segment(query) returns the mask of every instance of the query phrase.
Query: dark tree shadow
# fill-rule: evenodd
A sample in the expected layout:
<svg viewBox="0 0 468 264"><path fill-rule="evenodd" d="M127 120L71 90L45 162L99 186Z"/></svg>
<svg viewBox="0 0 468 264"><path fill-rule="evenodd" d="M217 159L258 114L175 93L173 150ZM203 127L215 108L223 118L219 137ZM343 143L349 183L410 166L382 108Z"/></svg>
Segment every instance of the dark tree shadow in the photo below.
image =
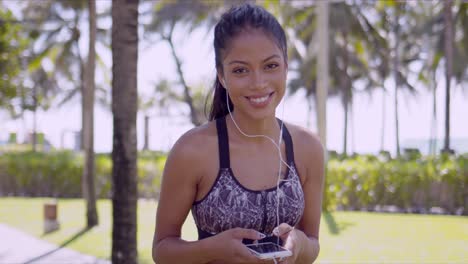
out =
<svg viewBox="0 0 468 264"><path fill-rule="evenodd" d="M354 225L354 223L350 222L344 222L342 221L337 223L335 219L332 214L328 212L324 212L323 215L327 224L330 234L335 235L340 235L338 234L347 228Z"/></svg>
<svg viewBox="0 0 468 264"><path fill-rule="evenodd" d="M84 228L83 228L71 237L70 238L66 240L55 249L38 256L31 259L23 263L25 264L29 264L39 260L52 254L60 250L65 247L72 242L83 235L91 229L86 227ZM43 237L44 235L40 236Z"/></svg>

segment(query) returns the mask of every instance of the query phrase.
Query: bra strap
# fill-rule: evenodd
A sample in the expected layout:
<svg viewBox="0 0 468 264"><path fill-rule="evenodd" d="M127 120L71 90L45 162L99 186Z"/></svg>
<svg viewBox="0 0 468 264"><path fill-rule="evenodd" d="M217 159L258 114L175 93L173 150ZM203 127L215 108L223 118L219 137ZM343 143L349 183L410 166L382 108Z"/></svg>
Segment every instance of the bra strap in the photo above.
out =
<svg viewBox="0 0 468 264"><path fill-rule="evenodd" d="M283 139L285 143L287 163L290 164L294 161L294 155L292 138L286 126L287 125L283 125ZM283 121L277 118L277 120L281 128Z"/></svg>
<svg viewBox="0 0 468 264"><path fill-rule="evenodd" d="M229 144L227 127L226 122L226 116L216 119L216 122L218 138L219 156L220 168L229 168L230 166L229 151Z"/></svg>

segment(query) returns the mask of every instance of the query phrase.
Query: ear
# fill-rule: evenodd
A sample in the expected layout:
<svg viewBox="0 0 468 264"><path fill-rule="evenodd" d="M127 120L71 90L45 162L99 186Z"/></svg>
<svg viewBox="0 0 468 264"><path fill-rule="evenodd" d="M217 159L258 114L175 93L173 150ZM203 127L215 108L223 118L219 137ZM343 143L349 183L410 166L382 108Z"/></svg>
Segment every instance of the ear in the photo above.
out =
<svg viewBox="0 0 468 264"><path fill-rule="evenodd" d="M284 69L284 77L286 81L288 77L288 65L286 62Z"/></svg>

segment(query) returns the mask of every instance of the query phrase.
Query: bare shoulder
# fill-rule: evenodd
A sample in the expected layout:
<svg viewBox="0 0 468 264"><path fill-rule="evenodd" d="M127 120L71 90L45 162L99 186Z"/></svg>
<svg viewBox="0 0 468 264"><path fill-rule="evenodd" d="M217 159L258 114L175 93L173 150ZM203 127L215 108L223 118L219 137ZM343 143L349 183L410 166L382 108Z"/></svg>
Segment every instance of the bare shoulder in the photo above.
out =
<svg viewBox="0 0 468 264"><path fill-rule="evenodd" d="M210 151L214 147L216 147L217 141L216 126L215 128L214 122L209 122L199 126L191 129L185 133L178 139L174 145L171 150L170 155L175 158L181 158L188 162L196 162L200 160L200 158L206 158L206 155L201 155Z"/></svg>
<svg viewBox="0 0 468 264"><path fill-rule="evenodd" d="M286 123L291 135L293 141L294 149L295 162L301 178L301 183L310 182L317 182L322 180L324 167L324 148L318 136L307 129L293 124Z"/></svg>
<svg viewBox="0 0 468 264"><path fill-rule="evenodd" d="M286 123L292 137L293 142L295 151L296 152L301 155L299 156L306 155L312 157L323 156L323 146L318 136L311 131L303 127L297 125Z"/></svg>

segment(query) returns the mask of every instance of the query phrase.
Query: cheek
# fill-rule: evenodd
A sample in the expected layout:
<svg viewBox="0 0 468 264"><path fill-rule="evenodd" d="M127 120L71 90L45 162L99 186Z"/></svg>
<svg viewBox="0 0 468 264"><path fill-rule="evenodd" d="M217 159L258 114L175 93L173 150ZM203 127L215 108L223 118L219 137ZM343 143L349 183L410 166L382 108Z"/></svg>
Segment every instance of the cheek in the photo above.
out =
<svg viewBox="0 0 468 264"><path fill-rule="evenodd" d="M229 93L233 96L237 96L241 95L244 90L248 89L249 82L248 78L232 78L230 82L228 83L229 87Z"/></svg>
<svg viewBox="0 0 468 264"><path fill-rule="evenodd" d="M274 82L277 87L277 89L282 91L284 93L285 88L286 90L286 75L282 74L277 74L279 75L274 78Z"/></svg>

